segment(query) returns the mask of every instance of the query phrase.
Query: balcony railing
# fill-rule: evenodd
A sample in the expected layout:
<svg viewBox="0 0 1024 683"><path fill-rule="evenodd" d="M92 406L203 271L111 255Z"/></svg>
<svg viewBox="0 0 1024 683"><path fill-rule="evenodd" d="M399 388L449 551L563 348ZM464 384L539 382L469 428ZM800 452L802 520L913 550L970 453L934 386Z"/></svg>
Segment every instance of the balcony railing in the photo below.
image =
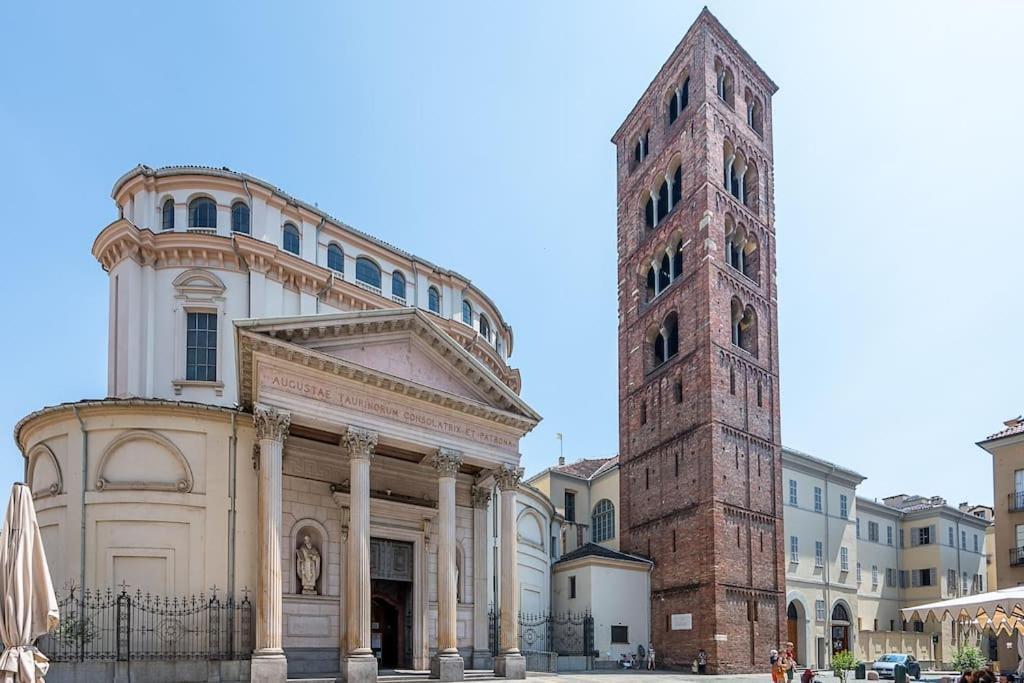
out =
<svg viewBox="0 0 1024 683"><path fill-rule="evenodd" d="M1024 510L1024 491L1016 491L1008 494L1008 511L1013 512Z"/></svg>
<svg viewBox="0 0 1024 683"><path fill-rule="evenodd" d="M1020 566L1024 565L1024 547L1018 547L1016 548L1011 548L1009 552L1010 556L1010 566Z"/></svg>

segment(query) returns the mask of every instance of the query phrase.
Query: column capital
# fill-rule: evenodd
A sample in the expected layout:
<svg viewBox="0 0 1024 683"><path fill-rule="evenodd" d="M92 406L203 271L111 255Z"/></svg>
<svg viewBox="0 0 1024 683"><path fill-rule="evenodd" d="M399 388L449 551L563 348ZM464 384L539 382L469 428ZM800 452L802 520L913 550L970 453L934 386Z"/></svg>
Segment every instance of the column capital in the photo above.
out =
<svg viewBox="0 0 1024 683"><path fill-rule="evenodd" d="M276 441L285 441L290 425L291 417L290 413L265 404L255 404L253 411L253 420L258 440L268 439Z"/></svg>
<svg viewBox="0 0 1024 683"><path fill-rule="evenodd" d="M523 468L515 467L511 465L505 464L494 470L494 474L498 487L500 491L516 491L524 474Z"/></svg>
<svg viewBox="0 0 1024 683"><path fill-rule="evenodd" d="M439 477L455 477L458 473L463 460L463 455L461 451L442 447L437 449L431 458L430 463L437 471Z"/></svg>
<svg viewBox="0 0 1024 683"><path fill-rule="evenodd" d="M474 485L471 490L472 506L479 509L487 508L491 498L491 489L484 487Z"/></svg>
<svg viewBox="0 0 1024 683"><path fill-rule="evenodd" d="M350 426L342 436L342 444L347 448L352 459L372 459L378 440L378 433L370 430Z"/></svg>

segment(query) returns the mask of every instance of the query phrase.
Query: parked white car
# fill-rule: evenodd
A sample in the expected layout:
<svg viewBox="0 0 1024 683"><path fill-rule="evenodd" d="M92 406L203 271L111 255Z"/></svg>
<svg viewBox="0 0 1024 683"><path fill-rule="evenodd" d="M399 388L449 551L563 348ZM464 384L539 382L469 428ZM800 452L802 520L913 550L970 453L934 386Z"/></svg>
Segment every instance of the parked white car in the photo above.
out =
<svg viewBox="0 0 1024 683"><path fill-rule="evenodd" d="M882 656L874 662L872 667L878 674L880 678L894 678L895 674L895 666L900 664L906 667L907 675L918 681L921 677L921 667L919 663L912 655L900 653L890 653Z"/></svg>

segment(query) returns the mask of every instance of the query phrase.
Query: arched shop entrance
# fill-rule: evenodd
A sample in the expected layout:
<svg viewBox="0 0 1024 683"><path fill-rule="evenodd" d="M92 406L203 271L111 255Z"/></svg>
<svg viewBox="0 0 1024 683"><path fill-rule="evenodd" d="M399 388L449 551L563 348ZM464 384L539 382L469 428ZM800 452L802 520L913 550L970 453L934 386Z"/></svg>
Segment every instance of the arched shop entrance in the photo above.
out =
<svg viewBox="0 0 1024 683"><path fill-rule="evenodd" d="M848 650L850 646L850 615L845 606L841 603L837 603L833 609L831 619L831 650L832 654Z"/></svg>

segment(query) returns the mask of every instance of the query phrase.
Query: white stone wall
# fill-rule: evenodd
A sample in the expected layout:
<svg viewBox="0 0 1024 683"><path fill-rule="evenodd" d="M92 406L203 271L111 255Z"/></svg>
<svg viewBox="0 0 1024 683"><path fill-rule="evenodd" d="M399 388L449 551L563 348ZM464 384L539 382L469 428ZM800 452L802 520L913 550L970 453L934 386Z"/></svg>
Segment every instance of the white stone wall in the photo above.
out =
<svg viewBox="0 0 1024 683"><path fill-rule="evenodd" d="M342 311L307 292L289 288L264 266L243 272L210 264L202 266L225 286L212 305L218 309L221 340L218 376L223 388L174 383L183 379L184 333L178 318L186 297L172 283L186 268L159 261L128 257L110 270L110 309L108 367L108 394L114 396L139 396L191 400L228 406L236 404L233 319L324 314ZM180 176L161 178L151 183L130 183L121 187L117 199L125 218L137 227L161 236L161 208L165 199L172 198L176 208L174 233L189 234L187 205L195 196L211 197L218 204L216 235L231 238L230 206L238 200L251 206L251 237L273 244L272 260L294 258L280 250L284 223L293 222L301 231L301 259L326 269L328 244L338 243L344 250L344 272L334 276L356 286L356 259L364 255L374 261L381 269L381 306L392 304L392 274L401 272L406 282L406 305L428 309L427 288L433 285L441 292L441 317L462 322L462 299L468 299L473 307L472 329L479 331L481 312L490 320L491 336L488 343L503 360L508 358L511 338L494 306L459 275L431 267L331 221L314 220L310 212L282 203L280 194L270 194L267 188L250 181L251 199L247 196L240 176L210 177L183 172ZM182 254L189 259L187 237Z"/></svg>

